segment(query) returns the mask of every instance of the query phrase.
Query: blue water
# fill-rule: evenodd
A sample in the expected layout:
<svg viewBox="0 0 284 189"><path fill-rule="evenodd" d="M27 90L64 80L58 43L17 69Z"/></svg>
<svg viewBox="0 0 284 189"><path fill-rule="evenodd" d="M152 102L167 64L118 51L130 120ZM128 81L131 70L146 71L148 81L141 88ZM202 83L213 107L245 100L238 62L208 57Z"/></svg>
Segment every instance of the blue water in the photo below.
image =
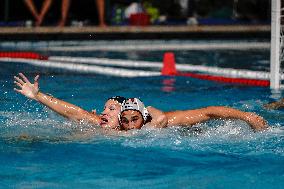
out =
<svg viewBox="0 0 284 189"><path fill-rule="evenodd" d="M283 110L263 110L262 105L281 97L283 91L275 92L263 87L252 87L219 83L184 77L165 77L123 78L98 75L75 73L52 69L45 69L17 63L1 62L0 73L0 161L0 188L155 188L159 189L170 188L275 188L283 188L284 180L284 115ZM255 112L267 119L270 126L268 131L256 133L251 131L244 122L235 120L215 120L197 125L203 132L195 132L191 129L185 128L168 128L159 130L145 129L129 132L129 136L119 136L102 133L99 129L94 131L92 136L74 137L74 131L92 129L86 125L80 125L66 120L39 104L29 100L13 91L13 76L19 72L25 72L30 79L40 72L40 90L89 110L95 109L100 113L106 99L111 96L118 95L141 98L147 105L151 105L166 111L180 109L191 109L214 105L221 105L230 106L241 110ZM261 50L259 51L185 51L176 52L177 62L208 65L216 65L224 67L249 68L256 70L268 70L269 52ZM160 61L163 53L159 51L153 52L105 52L103 57L132 59ZM54 55L87 56L102 56L100 52L78 53L54 53Z"/></svg>

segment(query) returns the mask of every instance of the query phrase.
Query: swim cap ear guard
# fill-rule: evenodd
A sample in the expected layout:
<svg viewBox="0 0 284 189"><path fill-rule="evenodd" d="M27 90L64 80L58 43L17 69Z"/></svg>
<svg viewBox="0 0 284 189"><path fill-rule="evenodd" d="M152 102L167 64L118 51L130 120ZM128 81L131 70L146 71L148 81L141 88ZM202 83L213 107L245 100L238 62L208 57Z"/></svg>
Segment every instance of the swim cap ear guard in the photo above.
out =
<svg viewBox="0 0 284 189"><path fill-rule="evenodd" d="M147 109L145 107L142 101L141 101L137 98L132 98L128 99L122 103L121 108L121 114L123 111L130 110L134 110L138 111L142 114L144 122L145 123L149 114Z"/></svg>

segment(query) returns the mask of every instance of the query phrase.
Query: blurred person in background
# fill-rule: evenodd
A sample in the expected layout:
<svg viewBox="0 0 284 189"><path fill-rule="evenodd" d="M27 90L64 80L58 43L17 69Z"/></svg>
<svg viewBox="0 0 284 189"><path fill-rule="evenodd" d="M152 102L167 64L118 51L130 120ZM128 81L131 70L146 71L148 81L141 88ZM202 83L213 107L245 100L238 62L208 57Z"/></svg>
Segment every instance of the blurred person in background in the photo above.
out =
<svg viewBox="0 0 284 189"><path fill-rule="evenodd" d="M83 1L72 1L72 7L70 7L70 12L69 17L71 26L79 27L92 25L94 24L100 26L98 27L103 27L107 26L105 16L106 15L105 0L85 0Z"/></svg>
<svg viewBox="0 0 284 189"><path fill-rule="evenodd" d="M100 27L104 27L106 26L105 19L105 0L96 0L97 9L98 13L99 21L99 25Z"/></svg>
<svg viewBox="0 0 284 189"><path fill-rule="evenodd" d="M24 0L25 3L34 17L35 21L35 26L41 26L46 14L50 8L51 4L52 4L53 0L44 0L41 7L40 11L38 11L33 1L34 0ZM58 26L61 27L65 26L67 18L70 5L70 0L62 0L61 13L61 18L59 22L58 21Z"/></svg>
<svg viewBox="0 0 284 189"><path fill-rule="evenodd" d="M186 24L189 25L197 25L198 23L197 19L196 18L196 0L179 0L179 3L181 7L181 10L183 14L186 18Z"/></svg>

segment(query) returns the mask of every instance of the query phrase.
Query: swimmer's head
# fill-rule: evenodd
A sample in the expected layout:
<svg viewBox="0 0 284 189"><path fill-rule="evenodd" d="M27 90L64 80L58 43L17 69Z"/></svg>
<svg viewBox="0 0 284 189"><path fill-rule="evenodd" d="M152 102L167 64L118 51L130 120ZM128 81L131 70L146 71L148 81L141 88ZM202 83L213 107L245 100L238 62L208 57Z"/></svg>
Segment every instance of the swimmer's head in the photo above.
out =
<svg viewBox="0 0 284 189"><path fill-rule="evenodd" d="M121 114L123 111L130 110L135 110L139 112L140 112L143 117L143 118L145 122L149 114L147 108L146 110L145 106L142 101L137 98L130 98L126 100L122 103L121 108Z"/></svg>
<svg viewBox="0 0 284 189"><path fill-rule="evenodd" d="M137 98L130 98L123 102L121 106L120 119L120 123L122 128L126 130L133 129L139 129L146 123L149 118L149 114L142 101L141 101Z"/></svg>
<svg viewBox="0 0 284 189"><path fill-rule="evenodd" d="M126 98L119 96L113 96L115 97L108 98L108 99L105 104L104 109L100 116L101 120L100 122L100 126L104 128L117 129L119 128L119 116L121 109L121 105L126 99Z"/></svg>
<svg viewBox="0 0 284 189"><path fill-rule="evenodd" d="M108 99L108 100L112 100L116 101L121 104L126 100L126 98L121 96L114 96L109 98Z"/></svg>

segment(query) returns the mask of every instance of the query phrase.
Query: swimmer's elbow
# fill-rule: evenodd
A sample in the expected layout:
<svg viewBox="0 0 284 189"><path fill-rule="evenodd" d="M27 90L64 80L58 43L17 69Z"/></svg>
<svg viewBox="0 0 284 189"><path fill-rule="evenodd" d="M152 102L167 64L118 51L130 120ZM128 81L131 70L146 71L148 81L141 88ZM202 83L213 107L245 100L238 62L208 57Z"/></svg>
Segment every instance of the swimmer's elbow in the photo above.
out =
<svg viewBox="0 0 284 189"><path fill-rule="evenodd" d="M250 112L245 112L243 118L242 116L241 120L246 121L249 125L255 132L260 131L266 130L269 126L268 127L268 122L262 117L254 113Z"/></svg>

